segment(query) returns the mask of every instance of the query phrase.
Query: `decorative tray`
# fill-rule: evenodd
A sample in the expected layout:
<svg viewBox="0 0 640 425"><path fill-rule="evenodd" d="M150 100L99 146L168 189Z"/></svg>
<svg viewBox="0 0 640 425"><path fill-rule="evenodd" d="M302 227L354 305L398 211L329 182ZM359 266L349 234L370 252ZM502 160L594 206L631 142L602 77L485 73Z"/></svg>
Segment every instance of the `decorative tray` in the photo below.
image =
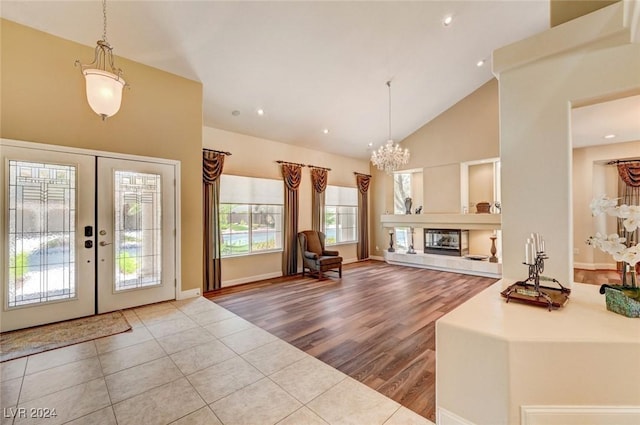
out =
<svg viewBox="0 0 640 425"><path fill-rule="evenodd" d="M561 288L555 288L544 286L539 286L537 292L534 284L519 281L511 285L501 292L501 295L506 298L506 302L515 301L539 306L543 307L547 307L549 311L563 307L568 301L571 290L564 287L554 280Z"/></svg>
<svg viewBox="0 0 640 425"><path fill-rule="evenodd" d="M478 255L473 254L469 255L465 255L465 259L466 258L470 260L481 261L486 260L490 257L487 255Z"/></svg>

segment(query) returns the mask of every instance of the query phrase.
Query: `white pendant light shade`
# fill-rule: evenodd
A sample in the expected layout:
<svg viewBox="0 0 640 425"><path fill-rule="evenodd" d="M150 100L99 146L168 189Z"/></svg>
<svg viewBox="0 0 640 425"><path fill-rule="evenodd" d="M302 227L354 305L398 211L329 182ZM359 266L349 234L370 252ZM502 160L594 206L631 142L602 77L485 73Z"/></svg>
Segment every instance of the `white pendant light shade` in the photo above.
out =
<svg viewBox="0 0 640 425"><path fill-rule="evenodd" d="M119 111L121 104L123 87L125 86L125 80L111 73L97 69L86 69L82 71L86 80L86 92L88 102L93 111L105 119L114 115Z"/></svg>

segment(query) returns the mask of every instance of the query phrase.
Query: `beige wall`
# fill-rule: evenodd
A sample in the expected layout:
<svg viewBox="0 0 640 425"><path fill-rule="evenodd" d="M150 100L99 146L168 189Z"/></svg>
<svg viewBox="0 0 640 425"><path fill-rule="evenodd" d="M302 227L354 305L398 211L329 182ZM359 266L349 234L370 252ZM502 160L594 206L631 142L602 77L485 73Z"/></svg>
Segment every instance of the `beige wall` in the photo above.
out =
<svg viewBox="0 0 640 425"><path fill-rule="evenodd" d="M508 279L519 279L525 271L521 263L524 242L531 232L539 232L545 237L549 259L545 264L545 275L551 276L566 284L573 281L573 232L571 196L571 159L570 122L571 104L640 90L640 44L630 43L631 36L629 20L624 17L623 4L619 3L494 52L494 68L500 75L500 115L502 182L503 276ZM529 56L527 64L521 62ZM557 49L572 49L563 52Z"/></svg>
<svg viewBox="0 0 640 425"><path fill-rule="evenodd" d="M223 172L227 174L276 179L281 180L280 166L275 161L280 160L330 168L328 176L328 185L356 187L354 172L369 173L369 160L349 158L269 140L226 131L205 126L203 133L203 148L228 151L233 154L226 158ZM223 259L222 268L223 287L231 285L281 275L281 253L271 253ZM311 229L311 203L312 193L311 180L308 168L304 168L299 192L300 202L299 230ZM355 243L336 246L345 261L354 261L357 257Z"/></svg>
<svg viewBox="0 0 640 425"><path fill-rule="evenodd" d="M103 122L88 106L84 89L84 79L73 61L91 62L94 49L31 29L6 20L1 20L1 95L0 136L4 138L73 147L181 160L182 178L182 290L201 288L202 282L201 145L202 141L202 88L201 84L116 56L116 64L125 71L124 77L131 87L125 90L119 113Z"/></svg>
<svg viewBox="0 0 640 425"><path fill-rule="evenodd" d="M574 263L576 267L590 269L615 269L615 262L610 255L586 245L585 241L598 231L602 233L616 233L616 219L605 215L593 218L589 206L592 199L603 194L613 198L618 196L617 188L619 179L616 166L606 165L607 161L619 159L634 158L640 156L640 141L630 142L573 149L572 162L573 228Z"/></svg>
<svg viewBox="0 0 640 425"><path fill-rule="evenodd" d="M484 164L478 164L469 166L468 170L469 186L469 202L470 212L476 212L475 206L480 202L486 202L493 203L494 201L493 187L494 189L493 174L494 163L486 163Z"/></svg>
<svg viewBox="0 0 640 425"><path fill-rule="evenodd" d="M410 150L411 160L405 169L423 169L423 213L445 212L454 213L461 213L460 163L464 162L499 157L498 108L498 83L493 79L403 140L402 145ZM383 230L379 217L387 211L393 211L393 183L391 177L382 172L373 169L374 179L372 185L372 224L371 254L381 257L388 244L388 233Z"/></svg>
<svg viewBox="0 0 640 425"><path fill-rule="evenodd" d="M607 6L621 0L550 0L550 25L553 27L569 21Z"/></svg>

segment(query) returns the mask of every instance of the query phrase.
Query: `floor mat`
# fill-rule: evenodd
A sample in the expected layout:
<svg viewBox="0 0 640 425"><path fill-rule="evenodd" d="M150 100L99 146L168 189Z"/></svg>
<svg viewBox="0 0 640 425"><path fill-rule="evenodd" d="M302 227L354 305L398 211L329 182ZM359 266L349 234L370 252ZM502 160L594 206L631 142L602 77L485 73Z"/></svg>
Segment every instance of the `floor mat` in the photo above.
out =
<svg viewBox="0 0 640 425"><path fill-rule="evenodd" d="M128 331L132 328L121 311L108 313L25 329L0 333L0 362L6 361L46 351Z"/></svg>

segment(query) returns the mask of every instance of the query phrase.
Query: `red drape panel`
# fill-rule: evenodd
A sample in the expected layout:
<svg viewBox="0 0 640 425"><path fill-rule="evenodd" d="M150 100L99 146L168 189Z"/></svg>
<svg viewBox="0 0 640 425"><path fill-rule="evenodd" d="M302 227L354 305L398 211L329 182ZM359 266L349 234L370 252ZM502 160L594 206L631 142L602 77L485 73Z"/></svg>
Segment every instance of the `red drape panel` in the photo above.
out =
<svg viewBox="0 0 640 425"><path fill-rule="evenodd" d="M363 174L356 173L356 180L359 194L358 199L358 235L357 256L359 260L361 260L369 258L369 242L368 235L369 231L368 218L368 191L371 180L371 176Z"/></svg>
<svg viewBox="0 0 640 425"><path fill-rule="evenodd" d="M281 168L284 182L285 197L284 202L284 227L283 232L284 240L282 266L282 271L284 276L293 275L297 273L297 239L298 227L299 205L299 197L298 190L301 180L301 166L295 164L283 163Z"/></svg>
<svg viewBox="0 0 640 425"><path fill-rule="evenodd" d="M327 186L328 174L328 170L321 168L311 168L310 171L312 182L312 207L311 205L312 213L312 230L324 232L324 218L325 196L325 191Z"/></svg>
<svg viewBox="0 0 640 425"><path fill-rule="evenodd" d="M219 224L220 188L220 176L223 170L225 154L218 152L205 150L203 153L203 210L204 225L203 262L204 266L203 275L204 280L203 285L205 291L217 289L221 288L221 236Z"/></svg>

